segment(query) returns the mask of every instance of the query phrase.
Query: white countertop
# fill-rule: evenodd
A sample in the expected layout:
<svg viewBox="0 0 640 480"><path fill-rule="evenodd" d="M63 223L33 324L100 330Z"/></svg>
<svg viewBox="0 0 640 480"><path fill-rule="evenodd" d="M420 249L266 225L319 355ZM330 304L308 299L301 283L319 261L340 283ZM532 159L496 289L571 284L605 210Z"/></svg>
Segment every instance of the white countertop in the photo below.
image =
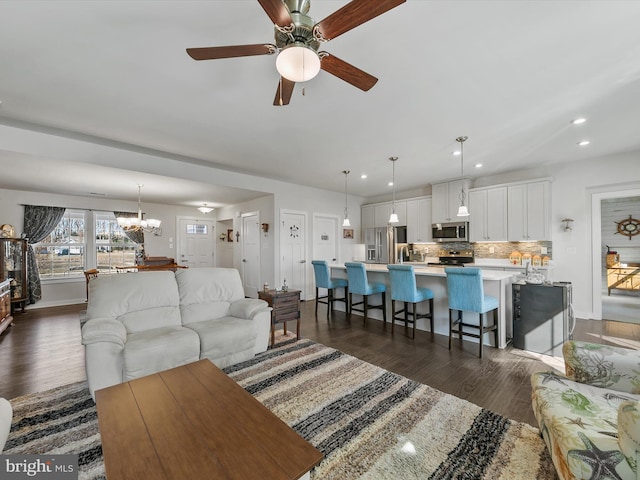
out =
<svg viewBox="0 0 640 480"><path fill-rule="evenodd" d="M430 267L420 262L403 262L406 264L414 266L415 275L417 276L447 277L443 267ZM496 281L500 281L511 278L515 275L515 272L505 271L482 270L482 276L483 280ZM365 269L369 272L373 272L388 273L387 265L383 264L369 264L365 263ZM345 265L333 264L329 268L346 269Z"/></svg>
<svg viewBox="0 0 640 480"><path fill-rule="evenodd" d="M476 258L474 262L465 264L467 267L490 268L500 268L516 270L520 271L526 268L524 265L513 265L509 263L509 260L493 259L484 259ZM434 259L429 259L424 262L408 261L402 262L405 264L412 265L416 267L426 266L428 262L434 263L438 261L438 257ZM534 268L541 271L547 271L553 269L553 266L547 266L533 267L533 266L529 268Z"/></svg>

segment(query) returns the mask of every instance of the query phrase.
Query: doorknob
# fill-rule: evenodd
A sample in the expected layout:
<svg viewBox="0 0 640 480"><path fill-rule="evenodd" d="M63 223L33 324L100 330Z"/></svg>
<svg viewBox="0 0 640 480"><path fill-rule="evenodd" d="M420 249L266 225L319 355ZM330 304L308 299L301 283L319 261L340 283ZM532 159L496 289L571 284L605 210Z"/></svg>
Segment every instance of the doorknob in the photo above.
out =
<svg viewBox="0 0 640 480"><path fill-rule="evenodd" d="M302 264L306 263L306 260L301 260L300 263Z"/></svg>
<svg viewBox="0 0 640 480"><path fill-rule="evenodd" d="M242 259L242 262L246 263L248 261L246 259Z"/></svg>
<svg viewBox="0 0 640 480"><path fill-rule="evenodd" d="M332 258L333 263L334 262L338 260L336 258Z"/></svg>

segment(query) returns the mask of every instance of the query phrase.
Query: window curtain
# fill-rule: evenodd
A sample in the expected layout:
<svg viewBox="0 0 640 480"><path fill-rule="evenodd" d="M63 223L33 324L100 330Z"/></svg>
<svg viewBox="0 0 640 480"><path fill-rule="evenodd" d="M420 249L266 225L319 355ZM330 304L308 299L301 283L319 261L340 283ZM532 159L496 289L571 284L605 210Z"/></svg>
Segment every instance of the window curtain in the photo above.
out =
<svg viewBox="0 0 640 480"><path fill-rule="evenodd" d="M125 235L132 241L141 246L144 247L144 232L141 230L137 231L124 231ZM113 211L116 218L120 217L127 218L137 218L138 214L131 212L127 212Z"/></svg>
<svg viewBox="0 0 640 480"><path fill-rule="evenodd" d="M41 282L34 251L32 245L45 239L55 228L64 216L65 208L57 207L25 205L24 216L24 233L27 238L28 245L27 252L27 271L29 304L35 303L41 299Z"/></svg>

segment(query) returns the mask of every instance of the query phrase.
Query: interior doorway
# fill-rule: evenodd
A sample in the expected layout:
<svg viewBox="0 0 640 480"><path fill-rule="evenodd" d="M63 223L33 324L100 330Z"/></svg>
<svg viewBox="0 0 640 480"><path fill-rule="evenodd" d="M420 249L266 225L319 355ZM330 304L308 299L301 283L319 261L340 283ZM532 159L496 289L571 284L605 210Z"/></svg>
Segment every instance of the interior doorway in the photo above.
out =
<svg viewBox="0 0 640 480"><path fill-rule="evenodd" d="M637 223L640 216L640 196L627 196L601 199L601 240L606 249L603 265L602 314L603 319L622 321L632 323L640 323L640 230Z"/></svg>
<svg viewBox="0 0 640 480"><path fill-rule="evenodd" d="M260 253L260 220L258 211L242 214L241 219L241 228L240 239L242 247L241 274L246 297L257 298L260 285L261 270L260 269L261 262Z"/></svg>
<svg viewBox="0 0 640 480"><path fill-rule="evenodd" d="M281 210L280 243L281 258L280 267L280 273L281 277L278 281L278 287L286 280L289 288L301 290L301 299L305 300L308 298L307 285L306 252L306 244L307 216L306 212L299 212L295 211Z"/></svg>
<svg viewBox="0 0 640 480"><path fill-rule="evenodd" d="M632 188L628 186L612 187L606 191L599 191L591 194L592 252L592 288L593 314L595 319L601 319L640 323L640 292L629 291L620 289L612 289L609 296L609 273L607 269L607 244L610 251L616 251L618 244L624 248L627 259L633 259L635 254L632 249L637 247L640 251L640 235L633 236L632 241L623 235L610 234L616 223L612 219L620 216L620 220L634 214L630 212L626 213L627 208L609 208L610 204L625 199L623 204L633 197L640 197L640 188ZM623 256L620 263L636 263L632 261L625 262ZM605 212L610 211L603 219L603 204Z"/></svg>

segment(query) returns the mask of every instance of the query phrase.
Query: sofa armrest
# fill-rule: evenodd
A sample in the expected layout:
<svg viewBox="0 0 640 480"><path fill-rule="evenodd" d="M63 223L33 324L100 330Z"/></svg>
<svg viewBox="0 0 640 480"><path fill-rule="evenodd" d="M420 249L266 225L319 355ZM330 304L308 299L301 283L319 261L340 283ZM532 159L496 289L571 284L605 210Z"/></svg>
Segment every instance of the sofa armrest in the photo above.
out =
<svg viewBox="0 0 640 480"><path fill-rule="evenodd" d="M230 304L229 311L231 316L244 319L252 319L261 312L268 312L272 310L266 301L258 299L245 298L245 299L238 300Z"/></svg>
<svg viewBox="0 0 640 480"><path fill-rule="evenodd" d="M563 353L567 377L572 380L602 388L607 388L618 391L636 394L640 393L640 352L635 350L612 346L575 341L568 341L563 346Z"/></svg>
<svg viewBox="0 0 640 480"><path fill-rule="evenodd" d="M104 318L95 318L86 322L82 328L82 345L88 345L103 342L113 343L123 348L125 346L127 335L126 329L120 321L114 319Z"/></svg>
<svg viewBox="0 0 640 480"><path fill-rule="evenodd" d="M618 442L620 449L627 459L628 463L633 466L636 465L636 471L640 460L640 401L624 401L618 408Z"/></svg>

